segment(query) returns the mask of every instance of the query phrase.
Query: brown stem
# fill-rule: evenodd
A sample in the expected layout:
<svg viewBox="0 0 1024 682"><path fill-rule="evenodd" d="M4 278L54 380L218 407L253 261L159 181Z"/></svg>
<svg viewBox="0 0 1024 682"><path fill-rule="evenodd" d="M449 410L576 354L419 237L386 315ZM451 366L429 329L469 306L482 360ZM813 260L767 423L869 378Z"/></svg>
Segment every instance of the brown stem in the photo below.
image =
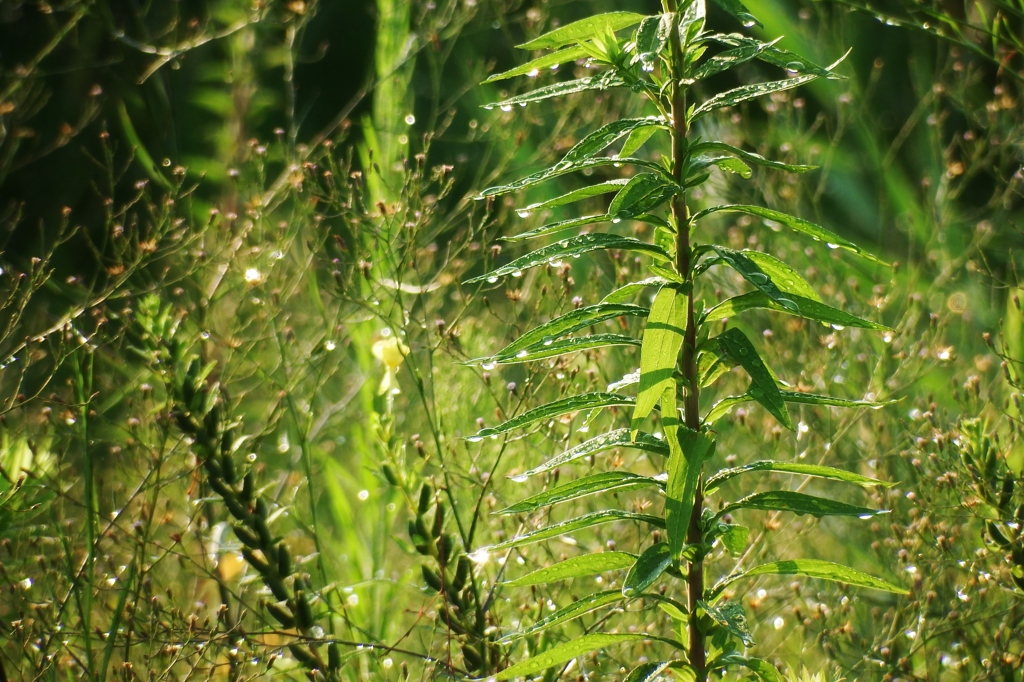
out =
<svg viewBox="0 0 1024 682"><path fill-rule="evenodd" d="M672 201L672 213L677 230L676 246L677 270L687 284L687 317L680 364L684 387L684 423L690 429L697 431L700 425L699 404L699 387L696 362L696 328L693 298L693 278L691 256L690 233L692 226L686 202L685 192L681 190ZM674 20L670 38L672 53L672 73L673 177L681 188L685 181L684 173L687 162L687 110L686 91L682 84L683 52L679 34L678 22ZM697 621L697 604L704 596L703 560L699 558L688 564L687 581L689 616L689 659L696 672L696 682L704 682L707 678L705 642ZM700 523L703 507L702 480L698 483L687 534L687 544L700 545L703 541ZM678 8L676 0L669 0L669 11L676 12Z"/></svg>

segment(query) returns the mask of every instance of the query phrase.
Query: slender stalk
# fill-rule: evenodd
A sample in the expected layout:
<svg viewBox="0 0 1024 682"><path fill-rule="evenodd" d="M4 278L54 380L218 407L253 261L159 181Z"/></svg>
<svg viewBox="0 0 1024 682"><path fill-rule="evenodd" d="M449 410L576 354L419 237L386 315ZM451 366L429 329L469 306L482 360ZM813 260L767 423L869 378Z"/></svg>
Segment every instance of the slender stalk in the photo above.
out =
<svg viewBox="0 0 1024 682"><path fill-rule="evenodd" d="M684 192L680 191L672 200L672 217L677 230L676 241L676 267L688 287L686 325L679 368L683 377L684 393L684 423L690 429L697 431L700 425L699 404L699 389L696 361L696 329L694 309L690 235L692 226ZM684 60L678 21L673 21L671 33L671 103L673 147L672 152L672 169L674 180L682 188L688 157L687 96L686 88L682 84ZM707 676L705 642L697 621L697 604L704 596L703 559L699 556L688 564L687 583L689 618L689 659L696 672L698 682L704 682ZM703 539L700 521L703 505L702 482L699 480L687 534L687 544L700 545ZM678 12L678 0L668 0L669 11Z"/></svg>

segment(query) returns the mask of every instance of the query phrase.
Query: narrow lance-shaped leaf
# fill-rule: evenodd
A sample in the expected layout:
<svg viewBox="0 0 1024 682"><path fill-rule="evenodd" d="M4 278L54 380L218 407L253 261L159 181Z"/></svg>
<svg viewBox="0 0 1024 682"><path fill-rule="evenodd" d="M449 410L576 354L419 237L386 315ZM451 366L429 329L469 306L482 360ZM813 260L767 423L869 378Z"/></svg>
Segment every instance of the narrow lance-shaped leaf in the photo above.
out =
<svg viewBox="0 0 1024 682"><path fill-rule="evenodd" d="M498 364L513 364L529 362L592 349L620 346L640 346L640 341L634 337L623 335L607 333L589 335L551 341L539 346L521 350L513 356L494 357L491 361Z"/></svg>
<svg viewBox="0 0 1024 682"><path fill-rule="evenodd" d="M585 171L589 169L610 165L632 165L647 168L664 175L667 179L671 180L665 169L655 162L633 157L597 157L578 162L559 162L553 166L520 179L506 185L492 187L484 190L475 198L480 199L501 195L520 190L559 176L578 171Z"/></svg>
<svg viewBox="0 0 1024 682"><path fill-rule="evenodd" d="M594 526L617 521L631 521L642 522L663 529L666 521L658 517L617 509L612 509L589 513L584 515L522 534L484 549L489 552L498 551L534 543L543 540L564 535Z"/></svg>
<svg viewBox="0 0 1024 682"><path fill-rule="evenodd" d="M570 63L587 56L587 50L579 46L573 46L532 60L510 70L490 76L482 84L486 84L522 75L527 75L547 68L551 68L564 63Z"/></svg>
<svg viewBox="0 0 1024 682"><path fill-rule="evenodd" d="M573 601L567 606L553 613L522 630L507 634L499 641L503 644L508 644L522 638L534 635L561 624L575 619L601 608L625 600L620 590L609 590L595 593Z"/></svg>
<svg viewBox="0 0 1024 682"><path fill-rule="evenodd" d="M631 178L628 184L616 194L609 206L608 214L616 220L633 218L652 210L673 196L678 190L676 186L664 179L663 175L652 173L640 173Z"/></svg>
<svg viewBox="0 0 1024 682"><path fill-rule="evenodd" d="M640 383L638 396L632 419L632 428L636 430L652 411L667 387L674 386L673 376L682 344L686 321L686 296L678 292L674 287L666 286L659 291L652 306L644 332L641 346Z"/></svg>
<svg viewBox="0 0 1024 682"><path fill-rule="evenodd" d="M889 513L885 510L878 510L849 504L828 498L819 497L797 492L776 490L752 494L726 506L715 516L719 518L740 509L749 509L765 511L781 511L790 512L800 515L809 514L817 517L832 516L849 516L864 518Z"/></svg>
<svg viewBox="0 0 1024 682"><path fill-rule="evenodd" d="M873 401L845 399L808 393L787 391L779 391L784 401L803 404L848 408L863 408L876 409L892 404L898 401ZM728 397L715 404L705 417L705 423L710 424L721 418L737 405L755 400L749 394Z"/></svg>
<svg viewBox="0 0 1024 682"><path fill-rule="evenodd" d="M666 278L656 276L639 281L626 284L610 293L602 300L602 303L624 303L633 299L642 290L649 287L664 287L668 282Z"/></svg>
<svg viewBox="0 0 1024 682"><path fill-rule="evenodd" d="M564 663L577 657L595 651L601 650L618 643L638 641L651 636L642 634L588 634L542 652L534 656L509 667L493 675L491 679L504 680L527 676Z"/></svg>
<svg viewBox="0 0 1024 682"><path fill-rule="evenodd" d="M535 90L504 100L483 105L484 109L500 108L507 111L516 105L523 105L534 102L591 90L603 90L615 87L624 87L626 82L610 71L603 74L570 81L561 82L539 88Z"/></svg>
<svg viewBox="0 0 1024 682"><path fill-rule="evenodd" d="M750 27L756 25L763 28L763 24L753 16L745 6L738 0L714 0L715 4L732 16L745 27Z"/></svg>
<svg viewBox="0 0 1024 682"><path fill-rule="evenodd" d="M771 460L763 460L720 471L707 480L705 489L709 494L718 488L726 481L738 475L753 472L766 471L793 474L828 479L855 484L864 487L871 487L875 486L890 487L894 484L833 467L794 462L779 462Z"/></svg>
<svg viewBox="0 0 1024 682"><path fill-rule="evenodd" d="M793 424L777 384L771 372L764 363L746 336L738 329L730 328L717 337L722 352L747 372L752 382L748 394L768 410L785 427L792 430Z"/></svg>
<svg viewBox="0 0 1024 682"><path fill-rule="evenodd" d="M581 235L563 240L534 251L488 273L466 280L466 284L484 281L492 281L496 282L498 278L543 265L552 261L580 255L596 250L615 249L647 253L657 260L667 261L671 258L659 247L634 238L602 233Z"/></svg>
<svg viewBox="0 0 1024 682"><path fill-rule="evenodd" d="M500 238L506 241L516 241L525 240L557 233L566 230L587 225L612 221L612 216L605 214L596 214L552 222L543 225L515 235L507 236Z"/></svg>
<svg viewBox="0 0 1024 682"><path fill-rule="evenodd" d="M733 67L747 62L755 58L768 49L781 39L781 36L770 43L764 43L752 40L738 47L724 51L712 57L699 66L684 82L690 84L700 80L723 72Z"/></svg>
<svg viewBox="0 0 1024 682"><path fill-rule="evenodd" d="M721 246L715 245L714 250L724 262L729 265L746 280L762 292L771 300L780 306L794 314L799 314L799 309L792 299L782 292L773 280L752 260L744 252Z"/></svg>
<svg viewBox="0 0 1024 682"><path fill-rule="evenodd" d="M623 552L602 552L582 555L568 559L550 566L546 566L514 580L503 583L511 587L519 587L539 585L545 585L563 580L590 576L604 572L629 568L634 564L636 557L631 554Z"/></svg>
<svg viewBox="0 0 1024 682"><path fill-rule="evenodd" d="M788 90L817 79L817 75L805 75L783 80L759 83L741 86L715 95L704 102L694 110L690 118L690 123L694 122L706 114L717 109L734 106L742 102L777 92Z"/></svg>
<svg viewBox="0 0 1024 682"><path fill-rule="evenodd" d="M666 439L669 443L670 454L667 466L668 478L666 486L666 526L671 556L678 561L686 544L686 538L694 506L697 486L703 465L714 454L715 442L709 436L693 431L679 424L679 413L676 407L675 385L665 390L662 418Z"/></svg>
<svg viewBox="0 0 1024 682"><path fill-rule="evenodd" d="M668 444L652 435L642 432L634 434L627 428L621 428L592 438L549 459L539 466L512 477L516 479L522 479L552 470L564 465L601 452L620 447L637 449L661 456L669 456Z"/></svg>
<svg viewBox="0 0 1024 682"><path fill-rule="evenodd" d="M818 225L785 213L753 205L722 205L711 207L699 212L692 217L694 221L716 212L741 212L760 217L780 224L810 237L816 241L824 242L831 248L841 248L856 254L870 261L885 265L885 263L862 249L855 244Z"/></svg>
<svg viewBox="0 0 1024 682"><path fill-rule="evenodd" d="M739 662L750 670L763 682L785 682L785 679L773 664L758 658L739 658Z"/></svg>
<svg viewBox="0 0 1024 682"><path fill-rule="evenodd" d="M556 48L567 44L590 39L607 31L616 31L638 24L644 19L645 15L628 12L609 12L588 17L571 23L553 30L525 43L516 46L520 49L533 50L548 48Z"/></svg>
<svg viewBox="0 0 1024 682"><path fill-rule="evenodd" d="M585 186L554 198L546 201L532 204L518 211L520 217L525 217L535 211L561 206L595 196L619 191L628 181L627 177Z"/></svg>
<svg viewBox="0 0 1024 682"><path fill-rule="evenodd" d="M658 128L652 126L650 127L638 128L631 133L623 144L618 156L623 157L627 157L631 156L637 151L657 132Z"/></svg>
<svg viewBox="0 0 1024 682"><path fill-rule="evenodd" d="M890 329L884 325L872 322L811 299L807 299L795 294L785 294L786 300L795 305L795 309L783 305L770 297L762 291L756 291L728 299L708 311L704 321L714 321L729 318L750 309L765 309L797 316L831 325L838 328L850 327L884 331Z"/></svg>
<svg viewBox="0 0 1024 682"><path fill-rule="evenodd" d="M662 675L668 668L686 668L692 670L691 667L679 661L664 661L660 662L650 662L641 664L632 670L622 682L658 682L667 678Z"/></svg>
<svg viewBox="0 0 1024 682"><path fill-rule="evenodd" d="M673 560L667 543L659 542L647 548L638 558L627 574L621 590L621 595L627 597L637 596L653 584L665 570L671 566Z"/></svg>
<svg viewBox="0 0 1024 682"><path fill-rule="evenodd" d="M843 565L827 561L812 559L800 559L770 562L741 573L726 577L712 589L712 597L719 595L729 585L739 580L764 575L799 575L899 594L910 594L907 590L881 579Z"/></svg>
<svg viewBox="0 0 1024 682"><path fill-rule="evenodd" d="M765 167L792 172L805 172L817 168L811 165L789 164L768 159L758 154L746 151L723 142L710 141L697 143L690 148L690 152L693 156L713 151L725 152L737 157L748 163Z"/></svg>
<svg viewBox="0 0 1024 682"><path fill-rule="evenodd" d="M667 43L671 30L672 21L676 15L670 13L666 13L658 16L647 17L641 23L635 35L636 55L633 63L640 60L642 71L653 71L655 63Z"/></svg>
<svg viewBox="0 0 1024 682"><path fill-rule="evenodd" d="M726 603L718 605L712 605L699 600L698 605L719 625L741 640L745 647L754 647L754 641L746 623L746 616L742 606L734 603Z"/></svg>
<svg viewBox="0 0 1024 682"><path fill-rule="evenodd" d="M576 162L592 158L617 140L629 134L638 129L649 127L668 127L661 115L643 118L621 119L607 124L586 136L569 150L562 159L563 162Z"/></svg>
<svg viewBox="0 0 1024 682"><path fill-rule="evenodd" d="M792 267L770 254L753 250L745 250L741 252L762 271L769 276L781 291L821 302L821 298L809 283Z"/></svg>
<svg viewBox="0 0 1024 682"><path fill-rule="evenodd" d="M649 312L648 308L631 304L609 303L603 302L575 309L529 331L495 354L495 358L513 356L521 350L534 347L578 330L612 319L624 316L645 317Z"/></svg>
<svg viewBox="0 0 1024 682"><path fill-rule="evenodd" d="M591 475L534 495L496 513L505 515L530 512L540 508L566 502L597 493L626 490L647 487L659 487L664 485L656 479L627 472L611 471Z"/></svg>
<svg viewBox="0 0 1024 682"><path fill-rule="evenodd" d="M833 80L838 80L846 78L831 70L848 56L849 52L828 68L822 67L807 59L793 52L775 47L772 47L756 55L758 59L783 69L790 73L812 74L822 78ZM716 34L708 36L707 39L732 47L746 46L761 43L755 39L735 33L729 34Z"/></svg>
<svg viewBox="0 0 1024 682"><path fill-rule="evenodd" d="M629 396L598 392L593 392L565 398L531 409L496 426L480 430L473 438L483 438L504 433L539 422L577 411L594 409L613 406L625 406L635 404L635 399Z"/></svg>

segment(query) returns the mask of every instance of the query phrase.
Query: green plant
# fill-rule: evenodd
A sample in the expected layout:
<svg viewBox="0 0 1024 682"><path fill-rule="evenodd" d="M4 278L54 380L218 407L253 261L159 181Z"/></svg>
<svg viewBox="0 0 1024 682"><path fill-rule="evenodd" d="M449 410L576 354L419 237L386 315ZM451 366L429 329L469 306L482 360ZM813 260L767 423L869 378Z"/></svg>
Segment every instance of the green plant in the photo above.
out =
<svg viewBox="0 0 1024 682"><path fill-rule="evenodd" d="M592 392L560 398L478 432L472 440L496 437L586 410L591 416L603 408L631 408L631 424L588 439L517 477L528 478L615 448L632 448L663 459L660 473L652 477L618 470L591 474L532 496L504 510L505 514L526 515L591 495L645 489L664 494L662 515L611 507L523 532L488 548L494 554L610 522L631 521L654 528L638 554L615 551L583 554L514 581L513 585L543 586L558 580L625 568L623 587L591 594L505 638L506 643L533 636L604 607L658 606L673 619L672 633L615 632L599 619L598 630L547 649L543 638L530 657L498 673L497 680L531 675L614 644L656 640L687 656L640 664L627 676L629 680L651 680L669 670L680 679L702 681L729 668L744 667L762 680L782 680L772 663L741 653L753 644L742 605L729 599L742 581L761 575L799 575L904 595L904 589L845 565L814 559L777 560L745 569L751 546L749 529L734 522L733 513L748 510L866 518L884 512L794 490L769 490L732 498L733 479L747 473L775 472L873 487L887 484L867 476L819 464L762 460L728 468L716 460L716 422L737 405L756 401L786 429L794 428L786 403L852 408L881 407L884 402L848 400L790 390L762 360L746 333L727 321L755 308L784 313L831 326L883 331L888 328L829 306L797 271L771 254L724 247L713 242L713 214L741 213L810 237L820 256L840 248L878 266L883 263L850 241L810 221L757 205L716 203L690 213L714 168L750 178L753 165L796 174L812 167L774 161L722 141L701 139L703 121L713 112L823 78L836 80L835 65L825 68L775 46L734 33L715 33L705 27L705 0L664 1L662 15L646 16L625 12L601 14L563 26L518 47L556 50L488 80L531 74L581 58L604 69L595 75L556 83L492 104L504 110L568 94L624 87L645 98L656 114L614 121L583 137L555 166L481 193L482 200L526 189L548 179L605 166L636 168L629 178L593 184L524 209L525 214L615 192L605 213L549 223L506 239L514 241L546 237L596 223L612 229L563 238L466 282L496 284L499 278L600 250L646 256L648 277L618 288L595 305L581 306L527 332L493 356L480 360L485 366L539 361L579 351L616 346L640 346L640 370L616 385L636 387L636 397L614 392ZM755 59L787 71L792 77L708 93L711 77ZM708 275L718 265L733 270L753 290L721 301ZM732 368L741 368L751 380L747 390L702 407L701 397L721 387ZM631 318L646 319L641 337L616 333L574 334L617 318L625 330ZM716 583L709 585L710 562L722 547L739 560ZM640 154L657 133L669 134L671 152L660 157ZM723 9L747 27L758 22L735 0L718 0ZM616 233L622 221L639 223L638 235L654 229L648 241ZM657 291L649 308L635 303L648 288ZM660 421L661 433L641 431L648 419ZM625 137L619 153L602 156L600 152ZM676 581L650 590L664 575ZM635 26L636 30L620 38L616 32Z"/></svg>

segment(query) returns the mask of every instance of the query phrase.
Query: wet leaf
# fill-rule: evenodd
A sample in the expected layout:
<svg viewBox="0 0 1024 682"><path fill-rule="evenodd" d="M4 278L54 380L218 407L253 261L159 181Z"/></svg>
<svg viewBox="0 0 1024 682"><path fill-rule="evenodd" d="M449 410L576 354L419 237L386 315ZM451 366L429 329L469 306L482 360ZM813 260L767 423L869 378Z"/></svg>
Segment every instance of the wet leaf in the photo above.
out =
<svg viewBox="0 0 1024 682"><path fill-rule="evenodd" d="M543 540L567 534L595 526L618 521L627 521L642 522L663 529L666 521L658 517L617 509L610 509L587 514L521 534L510 539L496 544L490 547L484 548L488 552L499 551L534 543Z"/></svg>
<svg viewBox="0 0 1024 682"><path fill-rule="evenodd" d="M793 172L804 172L815 169L817 166L791 164L770 160L758 154L746 151L725 143L712 141L698 143L690 148L691 155L697 155L713 151L726 152L743 160L748 163L765 167Z"/></svg>
<svg viewBox="0 0 1024 682"><path fill-rule="evenodd" d="M868 408L875 409L892 404L898 401L875 401L853 400L800 392L780 391L781 395L786 402L847 408ZM738 396L732 396L724 399L715 404L705 417L705 422L710 425L722 417L737 405L755 400L749 395L745 394Z"/></svg>
<svg viewBox="0 0 1024 682"><path fill-rule="evenodd" d="M757 291L728 299L709 311L704 321L713 321L730 318L747 310L760 308L785 313L839 327L852 327L883 331L888 330L886 326L866 320L819 302L793 294L785 294L786 300L793 303L796 309L785 307L762 291Z"/></svg>
<svg viewBox="0 0 1024 682"><path fill-rule="evenodd" d="M554 260L568 258L603 249L615 249L647 253L657 260L667 261L670 257L663 250L651 244L629 237L603 233L592 233L569 238L536 250L486 274L466 280L464 283L468 284L490 280L497 281L498 278L550 263Z"/></svg>
<svg viewBox="0 0 1024 682"><path fill-rule="evenodd" d="M566 643L554 647L509 667L493 675L490 679L503 680L527 676L564 663L577 657L595 651L601 650L616 644L626 642L635 642L651 636L642 634L588 634L574 639Z"/></svg>
<svg viewBox="0 0 1024 682"><path fill-rule="evenodd" d="M753 399L765 407L782 425L791 430L793 426L790 416L773 375L745 335L738 329L730 328L717 337L722 354L743 368L751 379L751 386L747 392Z"/></svg>
<svg viewBox="0 0 1024 682"><path fill-rule="evenodd" d="M515 478L527 477L546 472L575 461L610 449L621 447L637 449L662 456L669 456L669 446L662 440L650 434L639 432L634 437L630 429L622 428L592 438L571 448L536 467L514 477Z"/></svg>
<svg viewBox="0 0 1024 682"><path fill-rule="evenodd" d="M483 84L490 83L514 77L549 68L562 64L570 63L587 56L587 52L583 47L573 46L543 56L525 63L508 71L493 75L486 79Z"/></svg>
<svg viewBox="0 0 1024 682"><path fill-rule="evenodd" d="M548 48L555 48L575 42L590 39L609 31L615 31L639 24L646 16L629 12L609 12L591 16L555 29L523 44L517 45L518 49L533 50Z"/></svg>
<svg viewBox="0 0 1024 682"><path fill-rule="evenodd" d="M679 561L686 543L686 537L694 505L697 486L703 465L713 456L716 443L709 436L695 432L679 424L677 415L674 424L664 418L666 437L670 445L670 456L668 466L668 481L666 487L666 525L672 557Z"/></svg>
<svg viewBox="0 0 1024 682"><path fill-rule="evenodd" d="M506 111L515 106L591 90L603 90L615 87L623 87L627 83L610 71L602 74L570 81L565 81L542 87L508 99L483 105L485 109L501 108Z"/></svg>
<svg viewBox="0 0 1024 682"><path fill-rule="evenodd" d="M698 67L684 82L690 84L723 72L733 67L747 62L757 57L781 39L781 37L770 43L764 43L752 40L732 49L724 51L713 56Z"/></svg>
<svg viewBox="0 0 1024 682"><path fill-rule="evenodd" d="M733 603L724 603L716 605L712 605L700 600L697 604L721 627L725 628L728 632L740 639L744 646L749 647L754 646L754 641L747 626L747 621L745 613L741 605Z"/></svg>
<svg viewBox="0 0 1024 682"><path fill-rule="evenodd" d="M652 306L643 335L641 352L639 393L632 418L632 426L636 430L652 411L667 388L676 386L673 377L682 343L685 330L687 297L672 287L665 286L659 291Z"/></svg>
<svg viewBox="0 0 1024 682"><path fill-rule="evenodd" d="M634 564L636 556L622 552L603 552L582 555L539 569L517 579L503 583L508 586L513 587L544 585L563 580L594 575L604 572L629 568Z"/></svg>
<svg viewBox="0 0 1024 682"><path fill-rule="evenodd" d="M627 472L611 471L587 476L530 497L496 513L504 515L530 512L537 509L558 504L601 492L617 491L649 487L660 487L664 485L655 479Z"/></svg>
<svg viewBox="0 0 1024 682"><path fill-rule="evenodd" d="M745 27L750 27L755 25L763 28L763 24L755 18L743 4L737 0L714 0L715 4L732 16Z"/></svg>
<svg viewBox="0 0 1024 682"><path fill-rule="evenodd" d="M499 642L503 644L508 644L524 637L534 635L550 628L575 619L603 607L623 601L624 598L620 590L610 590L595 593L576 600L567 606L538 621L526 629L506 635Z"/></svg>
<svg viewBox="0 0 1024 682"><path fill-rule="evenodd" d="M602 303L622 303L634 299L637 294L644 289L650 287L664 287L669 281L662 277L652 277L641 281L628 283L608 294L602 301Z"/></svg>
<svg viewBox="0 0 1024 682"><path fill-rule="evenodd" d="M876 486L891 487L896 483L882 481L845 470L822 465L817 465L793 462L780 462L769 460L762 460L752 463L720 471L706 481L706 490L709 494L720 487L724 482L738 475L751 472L767 471L800 475L828 479L850 483L865 487L872 487Z"/></svg>
<svg viewBox="0 0 1024 682"><path fill-rule="evenodd" d="M661 174L647 173L639 173L631 178L629 182L616 195L608 207L608 215L616 219L630 219L643 214L654 209L669 199L678 191L676 185L667 181Z"/></svg>
<svg viewBox="0 0 1024 682"><path fill-rule="evenodd" d="M625 178L608 181L592 185L588 185L546 201L532 204L520 211L527 213L560 206L582 200L591 197L618 191L629 181Z"/></svg>
<svg viewBox="0 0 1024 682"><path fill-rule="evenodd" d="M481 429L474 438L483 438L504 433L542 421L578 411L594 409L612 406L625 406L635 404L635 399L631 397L608 393L594 392L569 397L554 401L530 410L510 419L495 427Z"/></svg>
<svg viewBox="0 0 1024 682"><path fill-rule="evenodd" d="M529 331L495 354L494 358L505 358L514 356L522 350L531 348L584 328L612 319L623 316L645 317L650 312L648 308L631 304L603 302L575 309Z"/></svg>
<svg viewBox="0 0 1024 682"><path fill-rule="evenodd" d="M725 507L717 516L723 515L741 509L749 509L765 511L783 511L803 515L808 514L816 517L833 516L850 516L865 518L888 513L888 511L868 508L849 504L828 498L819 497L793 491L776 490L756 493L743 498Z"/></svg>
<svg viewBox="0 0 1024 682"><path fill-rule="evenodd" d="M653 71L656 60L665 48L671 32L671 24L674 14L667 13L657 16L646 17L641 23L635 35L636 50L637 54L636 59L640 61L644 71Z"/></svg>
<svg viewBox="0 0 1024 682"><path fill-rule="evenodd" d="M640 341L634 337L616 334L605 333L555 340L543 345L522 350L511 356L494 356L490 361L499 364L513 364L529 362L591 349L618 346L640 346Z"/></svg>
<svg viewBox="0 0 1024 682"><path fill-rule="evenodd" d="M644 118L620 119L607 124L586 136L569 150L563 158L562 162L577 162L592 158L617 140L639 129L652 127L657 128L659 127L669 129L662 116L652 116Z"/></svg>
<svg viewBox="0 0 1024 682"><path fill-rule="evenodd" d="M661 542L649 547L637 558L636 562L630 569L624 581L620 594L625 597L634 597L643 592L655 582L665 570L671 566L673 560L667 543Z"/></svg>
<svg viewBox="0 0 1024 682"><path fill-rule="evenodd" d="M804 75L783 80L759 83L741 86L715 95L704 102L694 110L690 117L691 124L710 112L721 108L734 106L739 103L777 92L788 90L817 79L817 75Z"/></svg>
<svg viewBox="0 0 1024 682"><path fill-rule="evenodd" d="M712 591L713 595L721 594L725 587L736 581L761 575L799 575L899 594L909 594L909 591L881 579L844 565L816 559L800 559L777 561L763 564L745 572L727 577L716 585Z"/></svg>
<svg viewBox="0 0 1024 682"><path fill-rule="evenodd" d="M476 199L484 199L489 197L498 196L529 187L555 177L578 171L583 171L598 167L610 165L632 165L647 168L663 175L671 182L671 177L666 172L664 168L654 162L632 157L597 157L574 163L568 162L560 162L556 165L525 177L506 185L488 188L479 194Z"/></svg>

